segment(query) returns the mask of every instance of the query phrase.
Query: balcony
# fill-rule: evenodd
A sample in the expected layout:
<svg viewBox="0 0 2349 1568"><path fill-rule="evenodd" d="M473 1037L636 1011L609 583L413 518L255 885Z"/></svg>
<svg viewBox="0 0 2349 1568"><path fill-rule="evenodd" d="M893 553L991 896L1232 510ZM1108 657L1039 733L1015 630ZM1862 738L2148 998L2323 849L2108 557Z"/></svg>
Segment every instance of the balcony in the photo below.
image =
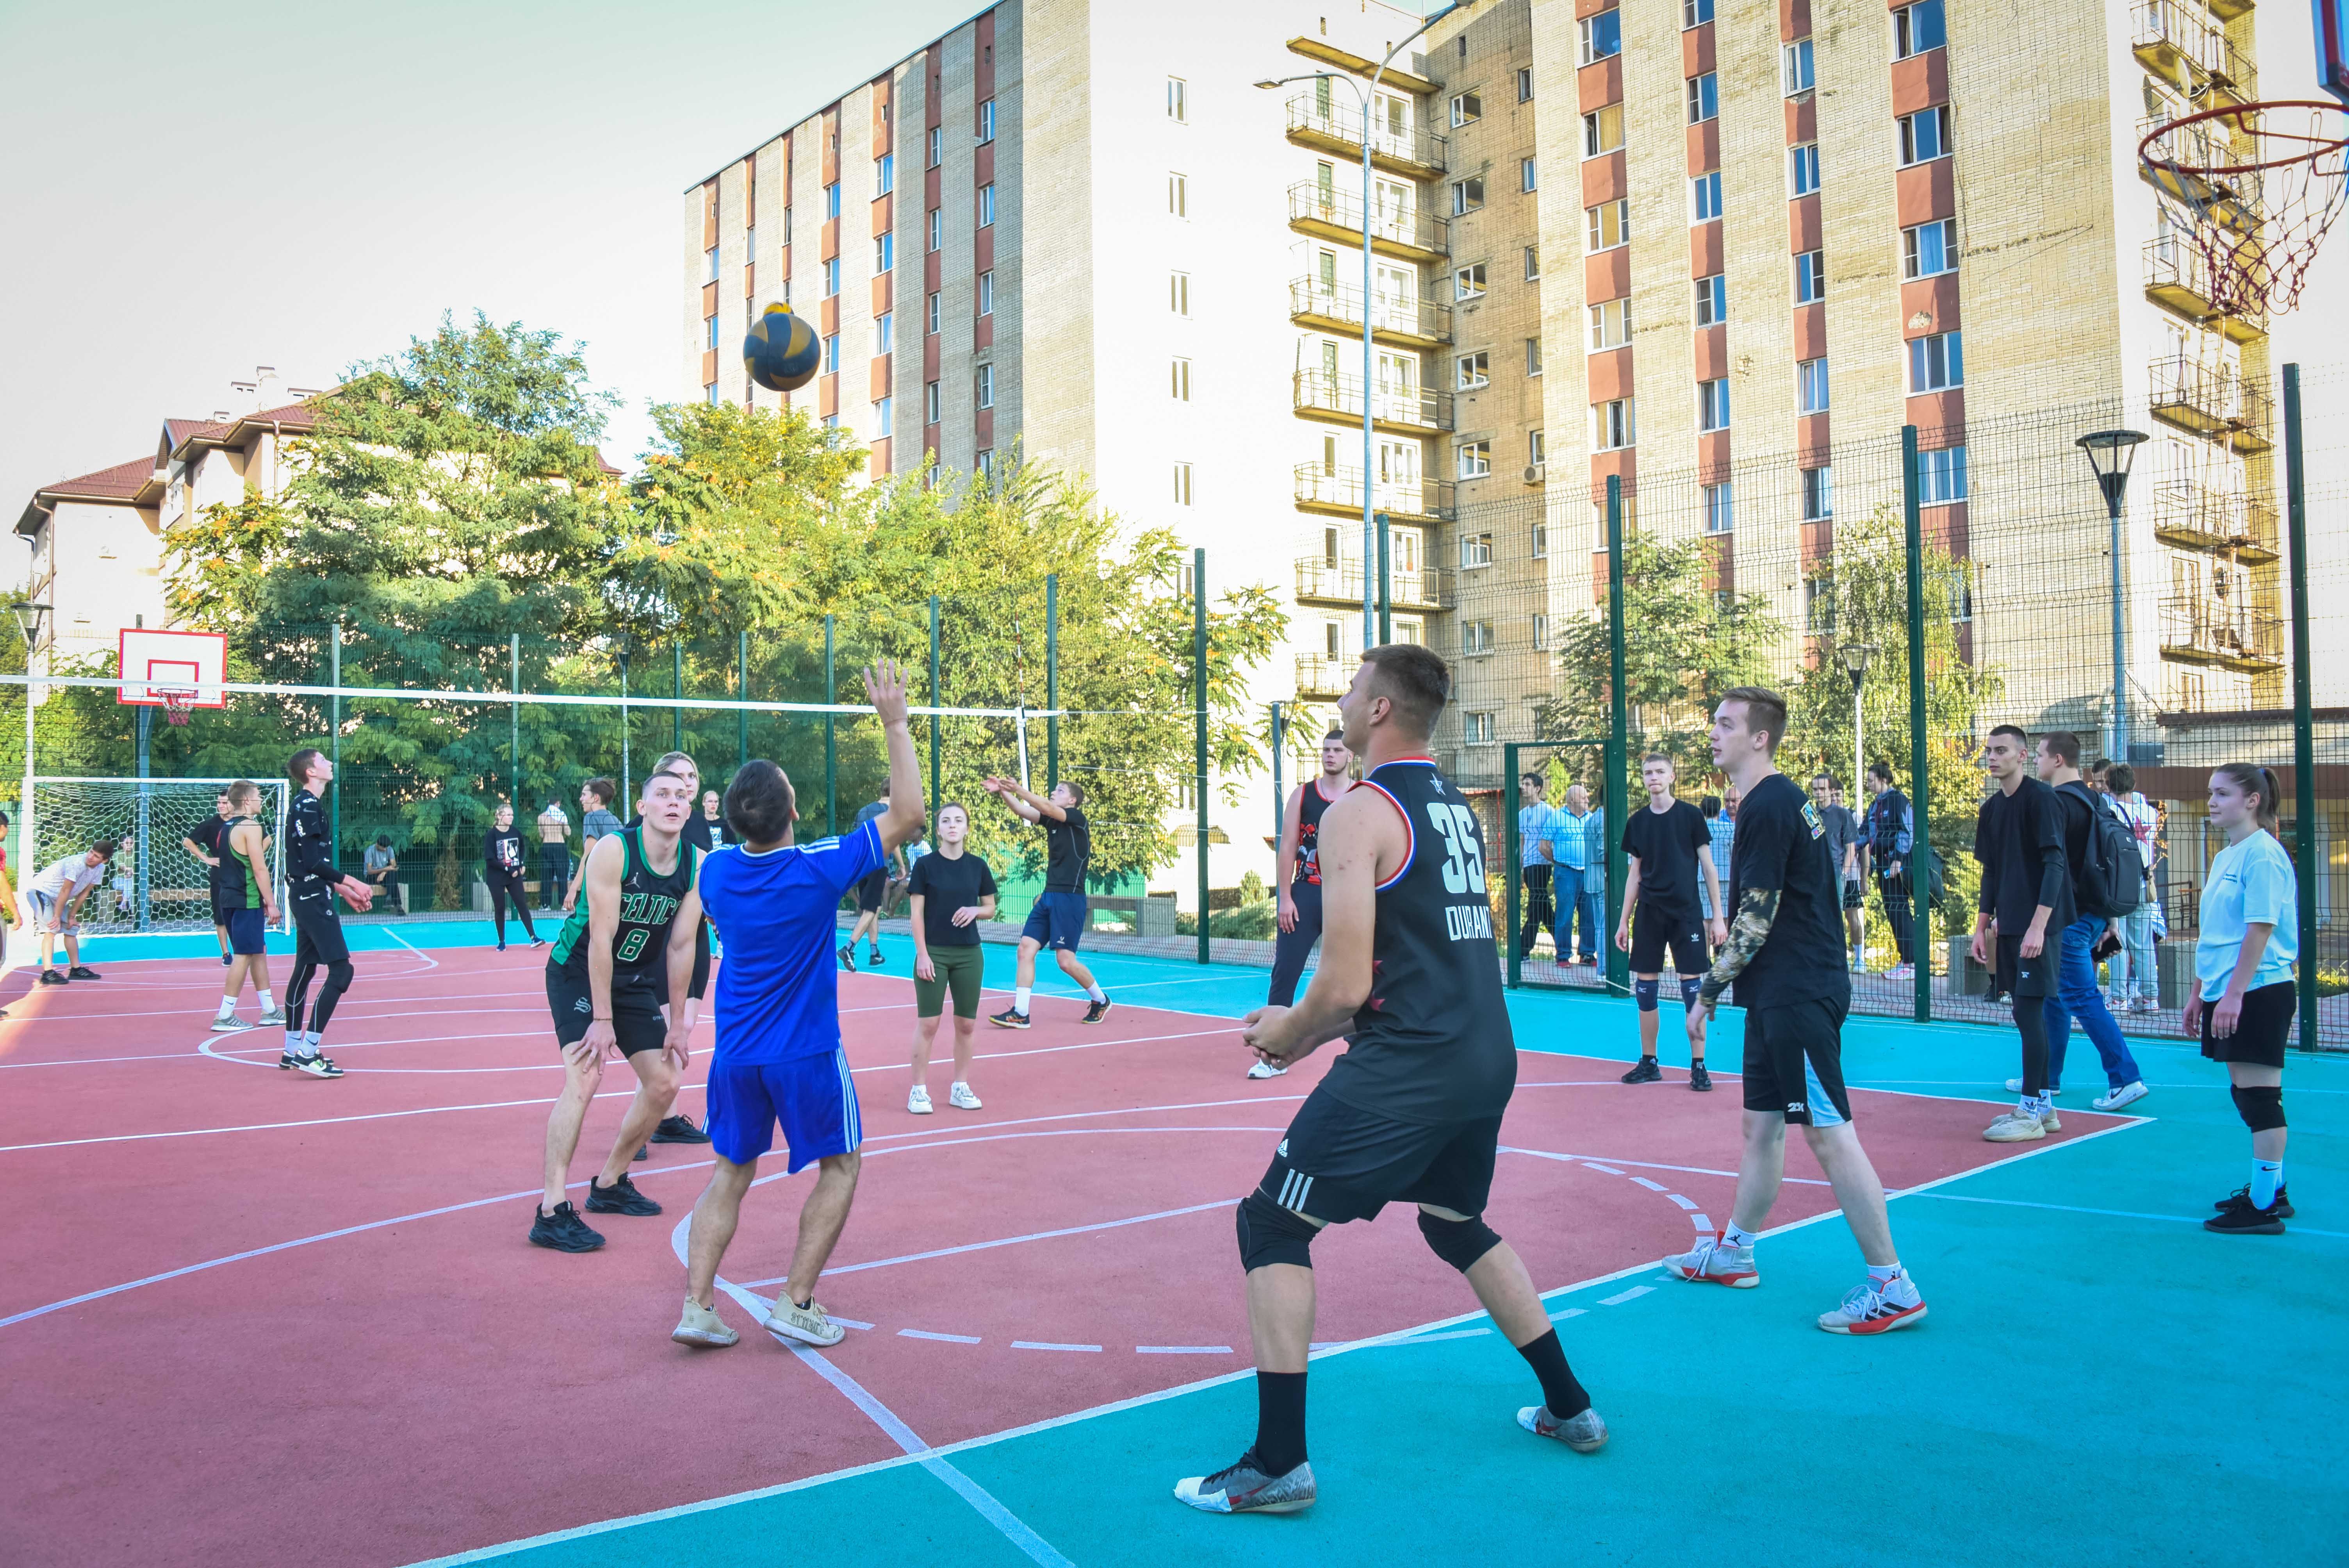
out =
<svg viewBox="0 0 2349 1568"><path fill-rule="evenodd" d="M1381 383L1372 391L1371 415L1374 428L1391 434L1425 438L1452 428L1452 395L1423 387L1398 387ZM1298 418L1359 426L1363 415L1362 384L1360 378L1317 370L1300 370L1293 374L1293 407Z"/></svg>
<svg viewBox="0 0 2349 1568"><path fill-rule="evenodd" d="M1300 698L1337 699L1348 690L1360 662L1358 658L1344 659L1322 655L1299 655L1295 661L1297 696Z"/></svg>
<svg viewBox="0 0 2349 1568"><path fill-rule="evenodd" d="M2189 433L2223 439L2232 450L2243 453L2263 452L2271 448L2269 399L2263 386L2226 366L2203 364L2179 356L2154 361L2150 366L2150 408L2154 416Z"/></svg>
<svg viewBox="0 0 2349 1568"><path fill-rule="evenodd" d="M1353 54L1318 36L1301 35L1288 39L1285 46L1292 53L1367 79L1381 70L1380 60ZM1386 64L1379 79L1383 86L1421 97L1438 91L1438 84L1423 74L1427 67L1424 56L1415 51L1408 53L1402 62Z"/></svg>
<svg viewBox="0 0 2349 1568"><path fill-rule="evenodd" d="M2262 674L2280 670L2284 661L2281 618L2271 614L2259 614L2219 598L2166 597L2161 603L2161 655L2175 662L2222 668L2240 674Z"/></svg>
<svg viewBox="0 0 2349 1568"><path fill-rule="evenodd" d="M1399 210L1381 208L1371 213L1371 240L1373 252L1422 265L1440 264L1448 254L1448 222L1417 208ZM1289 226L1296 232L1337 242L1360 245L1363 231L1363 211L1358 199L1319 187L1315 181L1300 181L1288 188Z"/></svg>
<svg viewBox="0 0 2349 1568"><path fill-rule="evenodd" d="M2209 211L2215 219L2248 234L2260 225L2264 207L2262 190L2255 179L2248 182L2207 179L2157 168L2139 159L2139 176L2168 197L2184 200ZM2258 156L2212 120L2178 127L2166 140L2162 150L2183 164L2199 168L2227 166ZM2137 123L2137 135L2139 141L2181 117L2182 112L2150 115Z"/></svg>
<svg viewBox="0 0 2349 1568"><path fill-rule="evenodd" d="M1374 340L1391 346L1425 351L1438 347L1451 339L1452 315L1451 307L1393 295L1381 294L1374 299L1371 329ZM1289 315L1295 324L1334 335L1358 337L1363 326L1360 290L1324 289L1315 278L1293 279L1289 285Z"/></svg>
<svg viewBox="0 0 2349 1568"><path fill-rule="evenodd" d="M1358 161L1362 151L1361 116L1358 108L1334 102L1323 102L1319 93L1306 92L1294 97L1287 103L1287 139L1297 145ZM1447 168L1448 139L1423 126L1398 129L1373 118L1371 129L1370 159L1375 167L1413 179L1426 181L1440 178Z"/></svg>
<svg viewBox="0 0 2349 1568"><path fill-rule="evenodd" d="M2131 47L2136 58L2147 72L2192 94L2204 108L2249 103L2257 98L2257 69L2238 51L2196 0L2137 0L2131 8Z"/></svg>
<svg viewBox="0 0 2349 1568"><path fill-rule="evenodd" d="M1333 565L1323 555L1301 557L1296 562L1296 596L1300 602L1360 607L1363 597L1363 574L1360 559L1347 556ZM1455 603L1454 573L1443 569L1397 570L1391 565L1388 576L1391 609L1424 613L1441 612Z"/></svg>
<svg viewBox="0 0 2349 1568"><path fill-rule="evenodd" d="M1295 501L1299 511L1331 516L1360 518L1364 509L1360 469L1326 469L1320 462L1299 463L1294 471ZM1381 480L1371 485L1371 505L1373 512L1382 512L1398 521L1426 524L1453 517L1454 487L1451 482L1429 479L1397 481Z"/></svg>
<svg viewBox="0 0 2349 1568"><path fill-rule="evenodd" d="M2221 309L2209 261L2196 244L2180 234L2161 235L2145 243L2146 292L2150 300L2193 320L2213 326L2236 342L2251 342L2266 335L2266 315L2263 308Z"/></svg>
<svg viewBox="0 0 2349 1568"><path fill-rule="evenodd" d="M2145 508L2150 514L2156 538L2178 549L2226 556L2245 566L2264 565L2279 559L2275 511L2270 504L2242 493L2204 484L2196 479L2162 477L2150 484L2146 491Z"/></svg>

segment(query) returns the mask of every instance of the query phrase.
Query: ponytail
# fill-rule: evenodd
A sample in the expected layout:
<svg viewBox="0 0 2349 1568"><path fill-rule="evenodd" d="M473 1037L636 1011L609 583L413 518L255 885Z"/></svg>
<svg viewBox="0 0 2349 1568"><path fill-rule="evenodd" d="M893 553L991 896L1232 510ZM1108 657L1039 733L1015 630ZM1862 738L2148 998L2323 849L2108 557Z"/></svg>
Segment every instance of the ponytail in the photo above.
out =
<svg viewBox="0 0 2349 1568"><path fill-rule="evenodd" d="M2258 804L2253 813L2256 828L2280 839L2279 788L2275 774L2266 767L2239 762L2221 764L2213 771L2227 778L2239 791L2258 797Z"/></svg>

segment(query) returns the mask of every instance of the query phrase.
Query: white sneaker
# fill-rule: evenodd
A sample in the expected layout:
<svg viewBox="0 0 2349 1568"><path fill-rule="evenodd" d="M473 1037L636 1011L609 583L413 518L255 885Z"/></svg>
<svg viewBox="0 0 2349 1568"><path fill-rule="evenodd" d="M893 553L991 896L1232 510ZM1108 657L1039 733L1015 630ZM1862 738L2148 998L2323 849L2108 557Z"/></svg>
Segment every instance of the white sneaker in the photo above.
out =
<svg viewBox="0 0 2349 1568"><path fill-rule="evenodd" d="M2042 1118L2029 1111L2019 1108L2000 1116L1986 1129L1982 1136L1985 1140L1998 1142L2015 1142L2044 1139L2046 1132Z"/></svg>
<svg viewBox="0 0 2349 1568"><path fill-rule="evenodd" d="M905 1108L911 1114L932 1114L934 1109L930 1096L925 1085L916 1085L910 1089Z"/></svg>
<svg viewBox="0 0 2349 1568"><path fill-rule="evenodd" d="M725 1347L738 1343L739 1336L720 1319L712 1308L704 1306L687 1297L680 1322L670 1336L677 1343L698 1346Z"/></svg>
<svg viewBox="0 0 2349 1568"><path fill-rule="evenodd" d="M2023 1090L2023 1081L2020 1077L2008 1078L2005 1084L2006 1092L2020 1095ZM2046 1092L2052 1097L2060 1096L2063 1091L2059 1086L2051 1086Z"/></svg>
<svg viewBox="0 0 2349 1568"><path fill-rule="evenodd" d="M1913 979L1915 973L1913 964L1899 964L1888 972L1888 977L1895 980L1907 979Z"/></svg>
<svg viewBox="0 0 2349 1568"><path fill-rule="evenodd" d="M2044 1130L2050 1132L2060 1130L2062 1126L2060 1117L2051 1100L2047 1106L2038 1113L2038 1119Z"/></svg>
<svg viewBox="0 0 2349 1568"><path fill-rule="evenodd" d="M2157 999L2151 996L2139 996L2134 1003L2131 1010L2139 1013L2154 1013L2160 1011L2160 1006Z"/></svg>
<svg viewBox="0 0 2349 1568"><path fill-rule="evenodd" d="M1259 1060L1251 1066L1247 1072L1247 1077L1251 1079L1268 1079L1286 1075L1288 1068L1278 1068Z"/></svg>
<svg viewBox="0 0 2349 1568"><path fill-rule="evenodd" d="M233 1015L216 1017L211 1026L211 1033L229 1033L248 1031L257 1026Z"/></svg>
<svg viewBox="0 0 2349 1568"><path fill-rule="evenodd" d="M845 1337L845 1329L833 1323L821 1305L812 1301L805 1308L792 1302L787 1293L779 1295L764 1325L771 1334L819 1346L830 1346L839 1343Z"/></svg>
<svg viewBox="0 0 2349 1568"><path fill-rule="evenodd" d="M2139 1080L2134 1080L2111 1090L2108 1094L2091 1099L2092 1108L2100 1111L2112 1111L2120 1109L2147 1096L2150 1090Z"/></svg>
<svg viewBox="0 0 2349 1568"><path fill-rule="evenodd" d="M287 1022L286 1015L281 1006L264 1011L259 1017L256 1024L257 1027L284 1027Z"/></svg>
<svg viewBox="0 0 2349 1568"><path fill-rule="evenodd" d="M982 1102L967 1083L958 1081L950 1086L949 1103L955 1109L968 1110L982 1109Z"/></svg>

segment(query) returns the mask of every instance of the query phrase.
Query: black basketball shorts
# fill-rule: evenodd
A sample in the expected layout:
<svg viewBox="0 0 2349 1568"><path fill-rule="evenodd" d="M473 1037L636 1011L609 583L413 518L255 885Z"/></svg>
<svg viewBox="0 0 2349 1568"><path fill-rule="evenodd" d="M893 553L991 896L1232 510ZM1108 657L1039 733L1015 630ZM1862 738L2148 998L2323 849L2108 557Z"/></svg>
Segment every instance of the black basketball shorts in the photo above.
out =
<svg viewBox="0 0 2349 1568"><path fill-rule="evenodd" d="M1696 909L1653 905L1643 901L1638 905L1633 923L1629 970L1635 975L1661 974L1667 951L1671 954L1673 969L1683 977L1702 977L1712 965L1702 917Z"/></svg>
<svg viewBox="0 0 2349 1568"><path fill-rule="evenodd" d="M1497 1116L1430 1126L1396 1119L1358 1108L1330 1094L1326 1088L1316 1088L1294 1118L1260 1184L1265 1197L1285 1208L1329 1224L1371 1219L1389 1202L1429 1203L1471 1218L1482 1212L1489 1198L1502 1118Z"/></svg>

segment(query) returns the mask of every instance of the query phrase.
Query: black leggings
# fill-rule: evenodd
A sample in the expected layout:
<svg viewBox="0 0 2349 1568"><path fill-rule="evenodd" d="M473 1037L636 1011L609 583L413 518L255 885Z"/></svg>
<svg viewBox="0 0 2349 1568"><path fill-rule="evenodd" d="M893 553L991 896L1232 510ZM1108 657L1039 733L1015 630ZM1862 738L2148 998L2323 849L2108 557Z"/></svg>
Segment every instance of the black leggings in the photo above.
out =
<svg viewBox="0 0 2349 1568"><path fill-rule="evenodd" d="M523 881L519 874L502 876L492 874L485 877L492 899L498 941L502 945L504 941L508 902L510 898L530 940L537 939Z"/></svg>
<svg viewBox="0 0 2349 1568"><path fill-rule="evenodd" d="M315 1004L308 1004L307 1033L324 1034L337 1003L356 975L338 921L323 894L314 900L289 901L296 931L295 957L286 993L287 1033L303 1033L305 1005L311 983L322 966L326 974Z"/></svg>
<svg viewBox="0 0 2349 1568"><path fill-rule="evenodd" d="M1297 987L1308 960L1322 929L1322 890L1319 884L1298 881L1289 890L1298 913L1295 931L1276 931L1275 960L1268 996L1268 1006L1293 1006Z"/></svg>

